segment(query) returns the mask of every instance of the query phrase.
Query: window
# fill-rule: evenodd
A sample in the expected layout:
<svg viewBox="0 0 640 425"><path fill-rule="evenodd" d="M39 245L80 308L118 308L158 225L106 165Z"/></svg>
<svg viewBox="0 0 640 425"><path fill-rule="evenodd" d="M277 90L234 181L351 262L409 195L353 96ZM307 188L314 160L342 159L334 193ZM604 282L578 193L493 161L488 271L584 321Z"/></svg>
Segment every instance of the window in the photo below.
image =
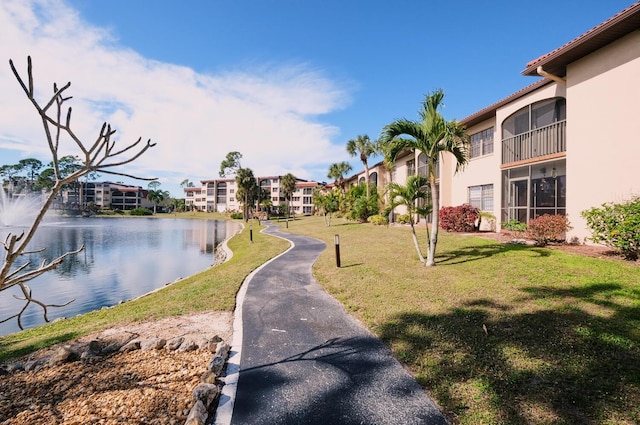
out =
<svg viewBox="0 0 640 425"><path fill-rule="evenodd" d="M311 195L312 193L312 188L304 188L303 190L303 194L306 195Z"/></svg>
<svg viewBox="0 0 640 425"><path fill-rule="evenodd" d="M415 161L413 159L406 162L407 170L407 176L411 176L416 174Z"/></svg>
<svg viewBox="0 0 640 425"><path fill-rule="evenodd" d="M468 198L468 203L473 206L478 208L482 211L493 211L493 184L483 185L473 186L469 187Z"/></svg>
<svg viewBox="0 0 640 425"><path fill-rule="evenodd" d="M303 196L303 204L313 204L312 199L313 198L309 196L305 196L304 198Z"/></svg>
<svg viewBox="0 0 640 425"><path fill-rule="evenodd" d="M235 192L235 189L231 189L233 188L229 189L229 193L232 194Z"/></svg>
<svg viewBox="0 0 640 425"><path fill-rule="evenodd" d="M470 158L474 158L486 155L493 153L493 135L494 131L493 126L470 136L471 147L470 154Z"/></svg>
<svg viewBox="0 0 640 425"><path fill-rule="evenodd" d="M273 193L277 193L279 189L278 187L273 187L272 190Z"/></svg>
<svg viewBox="0 0 640 425"><path fill-rule="evenodd" d="M530 105L518 111L506 119L503 124L503 134L502 138L505 139L556 123L557 122L566 120L566 99L558 97L538 102Z"/></svg>

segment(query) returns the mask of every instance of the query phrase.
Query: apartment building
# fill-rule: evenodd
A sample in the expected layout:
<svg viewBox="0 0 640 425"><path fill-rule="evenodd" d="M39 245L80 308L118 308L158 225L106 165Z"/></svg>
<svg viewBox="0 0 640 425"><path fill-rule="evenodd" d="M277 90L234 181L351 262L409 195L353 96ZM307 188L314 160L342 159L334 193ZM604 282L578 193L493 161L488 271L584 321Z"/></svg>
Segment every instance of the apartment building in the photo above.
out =
<svg viewBox="0 0 640 425"><path fill-rule="evenodd" d="M185 196L185 205L190 209L209 212L234 212L241 211L242 205L242 200L237 198L237 185L235 179L217 179L213 180L203 180L200 187L194 187L184 188ZM313 210L312 192L315 187L323 185L319 182L297 179L296 187L290 203L291 212L297 214L311 214ZM281 186L282 176L256 177L257 184L265 191L269 193L273 212L281 206L287 205Z"/></svg>
<svg viewBox="0 0 640 425"><path fill-rule="evenodd" d="M55 203L54 208L80 208L92 203L101 208L106 209L129 210L139 207L153 208L153 203L147 199L148 191L141 187L110 182L81 182L76 185L62 191L59 200Z"/></svg>
<svg viewBox="0 0 640 425"><path fill-rule="evenodd" d="M566 214L574 229L566 237L582 240L591 235L580 212L606 202L620 202L640 193L640 173L636 167L640 152L640 138L634 129L640 113L640 1L560 47L526 64L523 75L543 78L504 99L461 120L471 137L470 163L463 173L454 174L452 158L444 158L440 177L443 182L442 205L457 205L469 203L495 215L498 223L513 219L524 222L543 214Z"/></svg>
<svg viewBox="0 0 640 425"><path fill-rule="evenodd" d="M635 128L640 112L640 1L632 5L594 28L552 51L527 63L522 75L540 78L530 85L495 103L461 120L470 136L470 161L465 170L456 174L454 158L449 154L441 158L436 171L440 188L440 206L454 206L468 203L495 215L497 230L502 222L514 219L524 222L543 214L566 214L573 228L566 237L583 241L591 235L580 212L607 202L620 202L640 193L640 173L636 167L640 154L640 138ZM426 175L426 162L421 152L408 152L398 158L391 173L391 180L402 183L412 174ZM382 162L370 167L370 177L387 175ZM364 180L364 171L347 179L350 185ZM389 179L383 177L381 185Z"/></svg>

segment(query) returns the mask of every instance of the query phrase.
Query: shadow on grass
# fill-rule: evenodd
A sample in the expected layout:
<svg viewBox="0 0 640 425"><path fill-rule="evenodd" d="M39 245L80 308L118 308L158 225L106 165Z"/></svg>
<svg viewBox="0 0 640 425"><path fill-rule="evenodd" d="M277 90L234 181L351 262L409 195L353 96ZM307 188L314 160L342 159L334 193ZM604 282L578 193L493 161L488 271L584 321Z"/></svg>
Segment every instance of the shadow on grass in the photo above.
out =
<svg viewBox="0 0 640 425"><path fill-rule="evenodd" d="M511 244L495 243L497 244L478 245L445 251L437 254L436 261L438 265L452 265L479 260L512 251L528 251L537 256L542 257L547 257L551 254L548 249L532 247L519 244Z"/></svg>
<svg viewBox="0 0 640 425"><path fill-rule="evenodd" d="M540 297L555 299L555 307L542 309L536 308L515 311L512 306L501 305L492 300L478 299L441 316L416 313L401 313L379 328L378 333L383 340L392 346L398 358L411 367L421 384L428 389L450 417L457 417L468 423L498 423L519 424L542 423L640 423L640 314L637 290L625 290L620 285L607 283L567 289L526 287L519 307L535 304Z"/></svg>
<svg viewBox="0 0 640 425"><path fill-rule="evenodd" d="M21 340L14 334L1 338L0 339L0 363L10 360L35 351L41 348L46 347L77 338L80 334L77 332L70 332L41 339L34 338L30 338L33 342L16 349L16 346Z"/></svg>

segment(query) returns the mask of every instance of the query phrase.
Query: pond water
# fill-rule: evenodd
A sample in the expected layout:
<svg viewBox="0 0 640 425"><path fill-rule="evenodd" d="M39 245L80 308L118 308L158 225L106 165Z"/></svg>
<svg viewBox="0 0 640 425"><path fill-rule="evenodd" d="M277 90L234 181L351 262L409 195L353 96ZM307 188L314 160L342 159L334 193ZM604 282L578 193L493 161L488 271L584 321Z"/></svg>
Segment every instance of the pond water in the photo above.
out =
<svg viewBox="0 0 640 425"><path fill-rule="evenodd" d="M40 227L29 248L33 250L46 247L44 252L26 255L21 258L21 264L29 260L33 268L62 254L77 249L84 243L85 249L78 254L68 257L55 270L49 271L28 283L35 298L47 304L63 304L70 300L76 300L64 307L47 309L50 321L60 317L70 317L137 297L174 281L207 269L214 263L216 246L234 232L236 224L229 221L207 220L192 220L164 218L66 218L54 217ZM19 312L25 303L12 295L21 296L19 287L0 292L0 321ZM45 323L41 307L31 304L23 316L22 325L26 329ZM0 324L0 336L19 331L16 319ZM4 240L9 232L16 234L22 232L22 228L0 227L0 237Z"/></svg>

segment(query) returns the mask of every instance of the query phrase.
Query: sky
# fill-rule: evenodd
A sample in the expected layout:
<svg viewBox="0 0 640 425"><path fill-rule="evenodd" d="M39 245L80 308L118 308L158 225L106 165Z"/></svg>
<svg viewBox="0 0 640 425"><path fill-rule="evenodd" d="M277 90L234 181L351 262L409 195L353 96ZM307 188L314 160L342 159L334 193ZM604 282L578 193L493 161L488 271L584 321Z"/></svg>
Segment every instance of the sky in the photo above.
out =
<svg viewBox="0 0 640 425"><path fill-rule="evenodd" d="M64 105L72 106L72 128L85 145L92 145L105 121L115 130L116 147L124 147L140 138L157 145L119 172L160 180L160 189L183 198L181 183L186 179L199 186L201 180L218 178L221 163L229 151L241 152L241 166L251 168L256 176L293 174L300 178L327 182L329 164L348 160L355 173L363 168L359 158L348 156L345 145L359 134L377 139L383 127L398 118L416 119L424 96L440 88L445 92L443 117L460 120L538 80L520 75L526 63L557 48L633 4L633 0L540 0L533 2L494 0L249 0L0 0L0 165L13 164L24 158L37 158L46 164L52 159L39 117L8 66L11 58L20 74L26 77L27 55L32 57L36 98L43 104L49 100L54 82L60 87L71 81L67 94L74 97ZM147 182L102 174L100 180L117 181L147 187ZM60 155L79 155L71 140L61 141Z"/></svg>

